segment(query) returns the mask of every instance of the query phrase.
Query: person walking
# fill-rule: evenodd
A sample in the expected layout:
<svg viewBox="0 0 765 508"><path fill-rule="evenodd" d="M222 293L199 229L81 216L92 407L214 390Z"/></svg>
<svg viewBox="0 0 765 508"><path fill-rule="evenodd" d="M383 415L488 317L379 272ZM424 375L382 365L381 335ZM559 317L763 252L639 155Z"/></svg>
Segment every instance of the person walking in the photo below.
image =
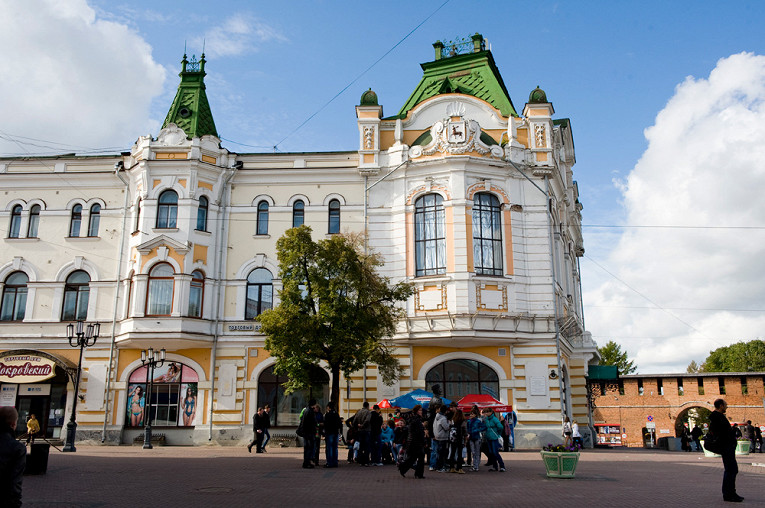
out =
<svg viewBox="0 0 765 508"><path fill-rule="evenodd" d="M253 417L253 423L254 439L247 447L250 454L254 444L256 447L256 453L263 453L263 447L264 431L267 427L269 418L263 407L259 407L256 413Z"/></svg>
<svg viewBox="0 0 765 508"><path fill-rule="evenodd" d="M267 425L263 430L264 440L261 448L263 452L267 452L267 445L271 438L269 430L271 425L271 409L269 404L264 405L264 413L268 416Z"/></svg>
<svg viewBox="0 0 765 508"><path fill-rule="evenodd" d="M327 411L324 416L325 452L326 462L324 468L338 468L338 449L340 432L342 431L342 424L341 419L336 411L332 402L327 403Z"/></svg>
<svg viewBox="0 0 765 508"><path fill-rule="evenodd" d="M369 409L369 402L364 401L361 409L357 411L353 418L355 427L357 431L355 434L355 438L359 446L358 457L358 463L364 466L370 465L370 450L371 428L371 413Z"/></svg>
<svg viewBox="0 0 765 508"><path fill-rule="evenodd" d="M441 405L435 417L433 425L433 436L435 441L435 445L437 449L435 464L432 465L437 472L448 472L446 465L446 461L448 457L449 429L449 423L446 414L447 406Z"/></svg>
<svg viewBox="0 0 765 508"><path fill-rule="evenodd" d="M564 444L567 448L571 446L572 442L572 435L573 433L571 425L570 418L566 415L563 425L563 430Z"/></svg>
<svg viewBox="0 0 765 508"><path fill-rule="evenodd" d="M698 425L694 425L693 429L691 431L691 437L696 447L696 451L702 451L700 440L701 436L703 435L703 431L701 429Z"/></svg>
<svg viewBox="0 0 765 508"><path fill-rule="evenodd" d="M383 421L383 417L379 406L376 403L370 413L370 438L371 460L371 464L374 466L383 466L382 459L382 442L381 437Z"/></svg>
<svg viewBox="0 0 765 508"><path fill-rule="evenodd" d="M579 427L575 419L572 422L572 443L579 449L583 449L583 440L579 430Z"/></svg>
<svg viewBox="0 0 765 508"><path fill-rule="evenodd" d="M40 431L40 426L35 414L30 414L30 415L26 423L27 427L27 444L34 444L35 437Z"/></svg>
<svg viewBox="0 0 765 508"><path fill-rule="evenodd" d="M424 478L424 459L425 431L422 416L422 407L419 405L414 405L407 429L407 434L406 443L403 449L406 459L402 461L399 466L399 472L403 478L406 476L407 471L413 467L415 471L414 476L419 479Z"/></svg>
<svg viewBox="0 0 765 508"><path fill-rule="evenodd" d="M763 453L763 445L762 430L759 425L760 424L755 424L754 429L755 429L756 443L757 446L759 450L759 453Z"/></svg>
<svg viewBox="0 0 765 508"><path fill-rule="evenodd" d="M14 407L0 407L0 493L2 506L13 508L22 507L22 489L23 475L26 464L26 446L17 440L15 434L18 418L18 413Z"/></svg>
<svg viewBox="0 0 765 508"><path fill-rule="evenodd" d="M736 476L738 472L738 468L735 456L736 442L736 438L732 428L725 414L728 406L724 399L716 399L714 403L715 410L711 412L709 416L710 424L710 433L721 443L723 448L720 454L722 458L724 469L722 488L723 497L724 501L733 502L740 502L745 499L736 493Z"/></svg>
<svg viewBox="0 0 765 508"><path fill-rule="evenodd" d="M315 412L316 400L311 398L308 403L307 407L302 410L299 427L301 431L304 444L303 462L302 467L308 469L314 468L312 462L314 454L314 446L317 427Z"/></svg>
<svg viewBox="0 0 765 508"><path fill-rule="evenodd" d="M755 429L751 422L751 420L747 420L746 425L746 435L750 442L750 450L752 453L756 452L756 448L757 442Z"/></svg>
<svg viewBox="0 0 765 508"><path fill-rule="evenodd" d="M491 408L486 408L483 413L487 429L485 433L490 454L490 463L494 466L488 470L506 472L505 465L499 451L499 438L502 434L503 426Z"/></svg>

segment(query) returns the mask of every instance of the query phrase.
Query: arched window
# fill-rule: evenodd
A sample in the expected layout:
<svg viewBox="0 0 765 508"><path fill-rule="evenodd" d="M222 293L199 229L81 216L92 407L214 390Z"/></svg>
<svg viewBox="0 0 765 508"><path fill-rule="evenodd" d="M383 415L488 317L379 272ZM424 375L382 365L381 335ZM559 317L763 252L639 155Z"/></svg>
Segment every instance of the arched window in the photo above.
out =
<svg viewBox="0 0 765 508"><path fill-rule="evenodd" d="M204 196L200 196L197 217L197 222L196 229L200 231L207 231L207 225L208 207L209 203L207 197Z"/></svg>
<svg viewBox="0 0 765 508"><path fill-rule="evenodd" d="M445 274L446 260L445 227L445 220L443 198L437 194L427 194L417 199L415 203L415 246L416 276L423 276L441 274Z"/></svg>
<svg viewBox="0 0 765 508"><path fill-rule="evenodd" d="M79 237L82 219L82 205L77 204L72 207L69 233L69 237Z"/></svg>
<svg viewBox="0 0 765 508"><path fill-rule="evenodd" d="M273 290L272 280L273 278L271 272L264 268L257 268L248 274L247 283L245 313L245 319L252 319L260 314L264 311L272 308Z"/></svg>
<svg viewBox="0 0 765 508"><path fill-rule="evenodd" d="M140 222L141 218L140 217L142 200L139 197L138 199L135 206L134 217L135 217L134 226L133 232L138 232L140 229Z"/></svg>
<svg viewBox="0 0 765 508"><path fill-rule="evenodd" d="M340 232L340 203L338 199L334 199L329 202L328 209L328 234L336 234Z"/></svg>
<svg viewBox="0 0 765 508"><path fill-rule="evenodd" d="M437 365L428 371L426 375L426 389L430 390L435 383L441 385L444 397L456 401L468 394L489 394L499 401L499 378L496 372L489 366L475 360L461 359L449 360Z"/></svg>
<svg viewBox="0 0 765 508"><path fill-rule="evenodd" d="M2 295L2 303L0 306L0 321L21 321L24 319L27 296L27 290L28 276L22 272L19 271L11 273L6 279Z"/></svg>
<svg viewBox="0 0 765 508"><path fill-rule="evenodd" d="M62 314L62 321L86 321L87 315L89 296L89 287L90 277L85 271L79 270L71 273L66 280L64 290L64 296Z"/></svg>
<svg viewBox="0 0 765 508"><path fill-rule="evenodd" d="M257 235L268 235L268 229L269 207L268 202L262 201L258 204L257 219Z"/></svg>
<svg viewBox="0 0 765 508"><path fill-rule="evenodd" d="M175 191L170 190L166 190L160 194L158 201L158 206L156 226L157 228L162 229L177 228L177 217L178 197Z"/></svg>
<svg viewBox="0 0 765 508"><path fill-rule="evenodd" d="M173 294L174 284L174 269L169 263L159 263L152 268L149 274L147 293L146 315L151 316L170 316L172 309Z"/></svg>
<svg viewBox="0 0 765 508"><path fill-rule="evenodd" d="M143 427L150 412L152 425L160 427L191 427L202 421L196 417L203 413L199 407L198 392L199 377L195 370L179 362L166 360L164 364L149 373L144 365L131 373L128 382L127 392L126 427ZM147 389L147 373L151 376L151 393L149 398L146 397Z"/></svg>
<svg viewBox="0 0 765 508"><path fill-rule="evenodd" d="M298 425L301 410L306 406L309 399L315 398L318 404L323 408L329 400L329 375L325 370L317 366L310 367L309 378L309 388L298 390L286 395L283 385L289 380L285 374L275 375L273 365L264 370L258 378L258 387L257 408L268 404L271 408L270 416L272 426L294 426Z"/></svg>
<svg viewBox="0 0 765 508"><path fill-rule="evenodd" d="M101 206L98 204L93 204L90 209L90 213L88 227L88 237L97 237L99 228L100 220L100 214Z"/></svg>
<svg viewBox="0 0 765 508"><path fill-rule="evenodd" d="M492 275L499 276L503 275L503 260L500 203L496 196L486 193L479 193L474 196L473 213L473 242L475 273L482 275Z"/></svg>
<svg viewBox="0 0 765 508"><path fill-rule="evenodd" d="M40 205L35 205L31 207L30 211L27 238L37 238L38 234L40 214L41 209Z"/></svg>
<svg viewBox="0 0 765 508"><path fill-rule="evenodd" d="M292 227L301 227L304 223L304 210L305 206L303 200L298 200L293 203L293 208Z"/></svg>
<svg viewBox="0 0 765 508"><path fill-rule="evenodd" d="M9 238L19 238L21 225L22 205L15 205L12 209L11 214L11 218L9 226Z"/></svg>
<svg viewBox="0 0 765 508"><path fill-rule="evenodd" d="M192 277L189 296L189 308L188 313L190 317L195 317L199 318L202 317L202 311L204 287L204 274L198 270L192 272Z"/></svg>

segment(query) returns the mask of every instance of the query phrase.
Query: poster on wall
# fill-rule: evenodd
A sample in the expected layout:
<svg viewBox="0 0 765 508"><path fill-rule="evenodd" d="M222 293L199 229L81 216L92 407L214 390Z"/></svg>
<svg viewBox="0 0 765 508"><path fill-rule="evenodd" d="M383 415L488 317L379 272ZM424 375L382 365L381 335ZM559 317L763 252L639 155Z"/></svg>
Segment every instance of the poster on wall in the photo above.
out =
<svg viewBox="0 0 765 508"><path fill-rule="evenodd" d="M128 385L128 394L126 408L126 427L140 427L144 425L150 410L152 425L158 426L193 426L198 406L198 375L195 370L179 362L167 362L161 367L154 369L147 389L147 368L143 366L138 368L130 374ZM151 392L151 398L147 397L149 388Z"/></svg>
<svg viewBox="0 0 765 508"><path fill-rule="evenodd" d="M18 385L14 384L2 384L0 387L0 407L14 407L15 405Z"/></svg>

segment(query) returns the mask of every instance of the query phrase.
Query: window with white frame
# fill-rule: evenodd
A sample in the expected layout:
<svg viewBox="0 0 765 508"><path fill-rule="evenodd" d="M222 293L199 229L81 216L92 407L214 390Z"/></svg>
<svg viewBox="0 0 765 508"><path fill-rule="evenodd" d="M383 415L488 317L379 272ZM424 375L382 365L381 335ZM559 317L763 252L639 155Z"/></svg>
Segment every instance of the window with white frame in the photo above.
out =
<svg viewBox="0 0 765 508"><path fill-rule="evenodd" d="M11 217L9 227L9 231L8 238L19 238L21 226L22 205L15 205L12 209L11 213Z"/></svg>
<svg viewBox="0 0 765 508"><path fill-rule="evenodd" d="M262 201L258 203L257 212L257 223L256 227L257 231L257 235L268 235L269 206L267 201Z"/></svg>
<svg viewBox="0 0 765 508"><path fill-rule="evenodd" d="M487 193L479 193L474 196L474 201L472 210L474 262L476 274L499 276L503 275L503 257L501 223L501 206L497 197Z"/></svg>
<svg viewBox="0 0 765 508"><path fill-rule="evenodd" d="M191 317L195 317L199 318L202 317L204 286L204 274L198 270L192 272L192 277L189 296L189 306L188 315Z"/></svg>
<svg viewBox="0 0 765 508"><path fill-rule="evenodd" d="M341 209L340 200L334 199L329 202L328 207L328 234L338 234L340 231L340 225L341 221L340 210Z"/></svg>
<svg viewBox="0 0 765 508"><path fill-rule="evenodd" d="M0 321L23 321L25 314L25 310L27 298L27 290L28 276L23 272L17 271L12 273L6 278L2 295L2 302L0 305Z"/></svg>
<svg viewBox="0 0 765 508"><path fill-rule="evenodd" d="M80 237L80 232L82 220L82 205L77 204L73 206L71 213L69 233L69 237Z"/></svg>
<svg viewBox="0 0 765 508"><path fill-rule="evenodd" d="M40 205L33 205L30 209L28 228L27 235L28 238L37 238L38 234L40 215L41 208Z"/></svg>
<svg viewBox="0 0 765 508"><path fill-rule="evenodd" d="M303 200L298 200L293 203L293 210L292 227L301 227L304 223L305 206Z"/></svg>
<svg viewBox="0 0 765 508"><path fill-rule="evenodd" d="M160 194L158 201L156 228L161 229L171 229L177 227L178 197L176 192L172 190L166 190Z"/></svg>
<svg viewBox="0 0 765 508"><path fill-rule="evenodd" d="M207 222L209 202L206 196L200 196L198 208L197 213L197 220L196 229L200 231L207 231Z"/></svg>
<svg viewBox="0 0 765 508"><path fill-rule="evenodd" d="M85 321L87 318L87 314L89 299L89 287L90 277L86 271L78 270L71 273L66 280L64 290L64 297L62 309L62 321Z"/></svg>
<svg viewBox="0 0 765 508"><path fill-rule="evenodd" d="M423 276L445 274L446 262L445 215L442 195L434 194L427 194L415 200L415 254L416 276Z"/></svg>
<svg viewBox="0 0 765 508"><path fill-rule="evenodd" d="M100 216L101 206L98 204L93 204L90 209L90 212L88 226L88 237L97 237L100 223Z"/></svg>
<svg viewBox="0 0 765 508"><path fill-rule="evenodd" d="M172 306L174 285L174 269L169 263L159 263L151 269L149 274L147 291L146 316L169 316L172 310Z"/></svg>
<svg viewBox="0 0 765 508"><path fill-rule="evenodd" d="M245 319L252 319L259 315L264 311L272 308L273 298L273 277L271 272L264 268L256 268L248 274L246 292Z"/></svg>

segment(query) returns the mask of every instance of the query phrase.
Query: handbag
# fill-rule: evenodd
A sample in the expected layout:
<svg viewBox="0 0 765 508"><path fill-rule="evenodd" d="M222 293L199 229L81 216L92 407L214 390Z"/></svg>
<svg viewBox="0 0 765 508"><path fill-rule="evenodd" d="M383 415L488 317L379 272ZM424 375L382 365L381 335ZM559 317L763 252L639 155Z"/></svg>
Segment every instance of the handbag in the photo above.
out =
<svg viewBox="0 0 765 508"><path fill-rule="evenodd" d="M725 446L721 439L710 432L709 431L703 439L704 443L704 448L709 451L716 454L722 454L725 450Z"/></svg>

